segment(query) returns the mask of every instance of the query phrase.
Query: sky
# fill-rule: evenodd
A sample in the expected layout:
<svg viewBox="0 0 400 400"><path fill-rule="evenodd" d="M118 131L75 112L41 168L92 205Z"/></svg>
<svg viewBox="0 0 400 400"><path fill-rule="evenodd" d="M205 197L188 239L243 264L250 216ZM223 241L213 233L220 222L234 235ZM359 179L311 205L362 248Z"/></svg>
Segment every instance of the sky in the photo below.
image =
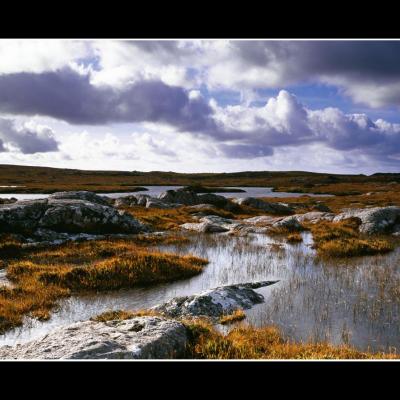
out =
<svg viewBox="0 0 400 400"><path fill-rule="evenodd" d="M308 40L18 40L0 39L0 164L32 165L82 169L196 172L228 172L258 170L298 170L338 173L400 172L400 41Z"/></svg>

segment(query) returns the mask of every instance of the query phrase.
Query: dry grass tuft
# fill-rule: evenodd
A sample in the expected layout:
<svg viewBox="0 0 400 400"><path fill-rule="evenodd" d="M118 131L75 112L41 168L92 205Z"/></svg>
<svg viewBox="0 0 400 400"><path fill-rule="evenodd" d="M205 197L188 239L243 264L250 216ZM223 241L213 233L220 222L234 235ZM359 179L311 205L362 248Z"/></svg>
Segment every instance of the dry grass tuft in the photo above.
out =
<svg viewBox="0 0 400 400"><path fill-rule="evenodd" d="M239 309L237 310L236 310L231 314L222 316L219 321L219 323L223 325L228 324L234 323L235 322L240 321L246 318L246 315L243 310Z"/></svg>
<svg viewBox="0 0 400 400"><path fill-rule="evenodd" d="M309 224L308 226L312 233L315 245L314 246L317 250L318 255L324 257L347 257L371 255L392 251L394 248L392 241L387 238L380 238L367 236L363 237L358 231L358 227L359 223L357 219L352 218L335 223L324 221L317 224Z"/></svg>
<svg viewBox="0 0 400 400"><path fill-rule="evenodd" d="M268 327L258 328L242 325L234 328L225 336L216 330L206 321L186 321L185 323L189 330L191 338L190 344L188 348L188 357L196 359L398 359L400 355L394 354L365 352L361 352L349 346L336 346L326 343L294 343L284 339L279 330L275 327Z"/></svg>
<svg viewBox="0 0 400 400"><path fill-rule="evenodd" d="M7 278L15 285L11 288L1 288L0 293L0 332L21 324L24 314L43 319L49 318L49 312L55 305L58 299L68 296L75 292L105 290L112 290L172 281L190 277L201 272L207 260L189 255L183 256L150 250L131 241L123 240L108 241L104 240L79 243L70 243L51 248L36 250L18 260L10 260L7 267Z"/></svg>
<svg viewBox="0 0 400 400"><path fill-rule="evenodd" d="M287 242L290 243L298 243L303 241L302 235L299 233L292 233L287 236Z"/></svg>
<svg viewBox="0 0 400 400"><path fill-rule="evenodd" d="M148 316L161 316L161 314L153 310L140 310L136 311L116 310L111 311L107 311L90 319L93 321L101 322L105 322L113 320L125 320L130 319L135 317Z"/></svg>

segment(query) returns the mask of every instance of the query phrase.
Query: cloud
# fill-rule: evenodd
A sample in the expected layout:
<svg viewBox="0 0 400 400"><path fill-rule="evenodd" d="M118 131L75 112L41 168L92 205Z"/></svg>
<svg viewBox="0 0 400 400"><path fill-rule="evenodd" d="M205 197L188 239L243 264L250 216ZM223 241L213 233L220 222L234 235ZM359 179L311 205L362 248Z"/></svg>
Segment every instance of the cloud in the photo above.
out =
<svg viewBox="0 0 400 400"><path fill-rule="evenodd" d="M30 115L41 115L63 120L73 124L98 125L119 122L140 122L147 121L170 124L182 130L197 131L215 128L211 116L212 110L206 102L200 97L189 96L185 90L179 87L169 86L160 81L140 81L127 86L120 90L105 86L96 86L91 84L89 75L82 75L70 69L64 69L56 72L7 74L0 77L0 110L4 113Z"/></svg>
<svg viewBox="0 0 400 400"><path fill-rule="evenodd" d="M90 42L67 40L46 40L42 39L38 40L2 39L0 42L0 74L5 74L23 72L33 72L38 73L48 71L54 71L68 65L72 62L81 60L90 57L92 53Z"/></svg>
<svg viewBox="0 0 400 400"><path fill-rule="evenodd" d="M16 149L18 151L24 154L29 154L51 152L58 150L58 143L54 136L54 132L48 127L40 125L35 125L28 122L21 127L17 128L14 121L10 119L0 118L0 151L4 151Z"/></svg>

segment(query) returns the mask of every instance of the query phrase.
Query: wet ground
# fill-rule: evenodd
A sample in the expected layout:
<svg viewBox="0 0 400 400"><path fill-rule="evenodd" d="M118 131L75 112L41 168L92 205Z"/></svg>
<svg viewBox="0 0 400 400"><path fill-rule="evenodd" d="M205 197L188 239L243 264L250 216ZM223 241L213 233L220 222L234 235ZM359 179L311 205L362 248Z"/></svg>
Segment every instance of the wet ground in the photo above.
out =
<svg viewBox="0 0 400 400"><path fill-rule="evenodd" d="M109 309L127 309L134 310L147 308L177 296L194 294L217 286L237 283L279 279L280 283L257 290L265 296L265 302L247 311L247 322L259 326L274 324L280 327L285 335L294 340L328 340L335 344L348 343L362 349L393 351L400 348L400 248L386 255L355 258L338 261L323 261L318 259L311 248L312 238L306 231L303 243L293 245L264 235L254 235L243 237L233 237L222 234L200 234L191 236L191 243L161 247L162 250L185 254L189 253L208 258L210 263L200 275L187 280L145 288L126 290L95 295L74 297L60 303L60 307L48 322L28 321L24 326L0 336L0 344L12 344L36 338L58 327L89 318Z"/></svg>

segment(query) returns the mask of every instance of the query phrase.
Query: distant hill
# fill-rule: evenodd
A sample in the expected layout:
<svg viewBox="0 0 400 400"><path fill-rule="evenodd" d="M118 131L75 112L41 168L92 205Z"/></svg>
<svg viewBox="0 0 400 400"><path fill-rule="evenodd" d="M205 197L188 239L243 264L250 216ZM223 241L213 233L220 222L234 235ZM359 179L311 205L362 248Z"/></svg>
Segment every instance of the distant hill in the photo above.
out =
<svg viewBox="0 0 400 400"><path fill-rule="evenodd" d="M158 185L181 185L226 186L254 186L273 187L278 190L322 193L334 191L332 185L338 188L345 183L347 191L349 185L364 186L370 183L393 184L400 181L400 173L376 173L369 176L361 174L355 175L317 173L302 171L248 171L229 173L182 173L158 171L147 172L135 171L94 171L45 167L10 165L0 165L0 186L7 186L16 185L18 188L0 188L1 193L48 193L65 190L90 190L100 192L129 192L135 186Z"/></svg>

